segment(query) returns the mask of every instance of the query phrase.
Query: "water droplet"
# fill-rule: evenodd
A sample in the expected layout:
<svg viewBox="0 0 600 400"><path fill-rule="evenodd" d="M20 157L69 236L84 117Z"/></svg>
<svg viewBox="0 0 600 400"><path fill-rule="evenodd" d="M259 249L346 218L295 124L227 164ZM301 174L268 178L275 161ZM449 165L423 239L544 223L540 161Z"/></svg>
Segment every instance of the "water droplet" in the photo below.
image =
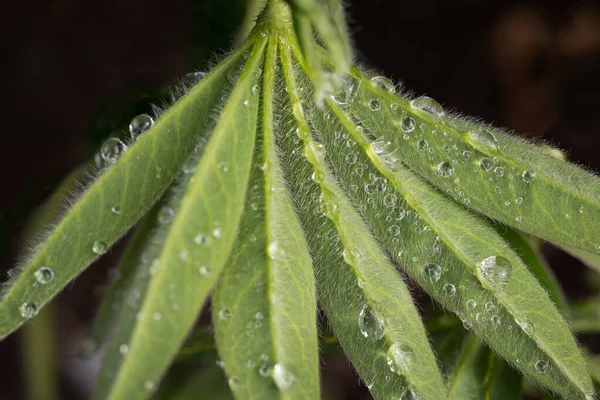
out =
<svg viewBox="0 0 600 400"><path fill-rule="evenodd" d="M102 241L96 241L93 243L92 250L95 254L100 255L105 254L108 248L106 243Z"/></svg>
<svg viewBox="0 0 600 400"><path fill-rule="evenodd" d="M477 275L482 279L495 288L500 289L507 284L511 277L512 273L512 266L506 258L499 256L490 256L482 261L479 265L477 271Z"/></svg>
<svg viewBox="0 0 600 400"><path fill-rule="evenodd" d="M406 388L402 393L399 398L399 400L421 400L422 398L419 392L414 389L410 388Z"/></svg>
<svg viewBox="0 0 600 400"><path fill-rule="evenodd" d="M415 120L411 117L404 117L400 122L400 127L403 132L408 133L414 131L415 127Z"/></svg>
<svg viewBox="0 0 600 400"><path fill-rule="evenodd" d="M479 163L481 168L486 171L488 171L492 168L493 164L493 162L491 159L487 158L482 158Z"/></svg>
<svg viewBox="0 0 600 400"><path fill-rule="evenodd" d="M153 314L153 319L156 321L158 321L162 319L162 315L159 313L157 312Z"/></svg>
<svg viewBox="0 0 600 400"><path fill-rule="evenodd" d="M396 236L400 234L401 230L400 229L397 225L391 225L388 229L388 231L392 236Z"/></svg>
<svg viewBox="0 0 600 400"><path fill-rule="evenodd" d="M394 103L392 103L391 102L390 107L393 111L396 111L398 108L398 104Z"/></svg>
<svg viewBox="0 0 600 400"><path fill-rule="evenodd" d="M385 206L388 207L392 207L396 205L397 199L396 195L392 193L389 193L385 195L383 201Z"/></svg>
<svg viewBox="0 0 600 400"><path fill-rule="evenodd" d="M169 223L173 220L174 216L174 211L172 208L168 207L163 207L160 211L158 217L158 222L161 224L165 224Z"/></svg>
<svg viewBox="0 0 600 400"><path fill-rule="evenodd" d="M407 374L410 367L415 358L415 353L411 347L403 343L394 343L389 349L387 353L387 363L390 370L395 373L399 375L403 374Z"/></svg>
<svg viewBox="0 0 600 400"><path fill-rule="evenodd" d="M442 268L438 265L433 263L429 263L424 266L423 273L425 277L429 282L433 283L438 282L441 277L442 273Z"/></svg>
<svg viewBox="0 0 600 400"><path fill-rule="evenodd" d="M498 177L503 177L505 172L503 167L496 167L494 170L494 174Z"/></svg>
<svg viewBox="0 0 600 400"><path fill-rule="evenodd" d="M226 163L222 162L219 162L218 165L218 167L221 171L226 172L228 171L228 167Z"/></svg>
<svg viewBox="0 0 600 400"><path fill-rule="evenodd" d="M252 88L252 93L254 94L258 94L260 90L260 87L258 85L254 85Z"/></svg>
<svg viewBox="0 0 600 400"><path fill-rule="evenodd" d="M119 352L124 355L125 353L126 355L129 351L129 346L126 344L121 344L119 348Z"/></svg>
<svg viewBox="0 0 600 400"><path fill-rule="evenodd" d="M221 359L217 359L215 365L216 363L217 367L221 368L222 370L225 366L225 361Z"/></svg>
<svg viewBox="0 0 600 400"><path fill-rule="evenodd" d="M103 160L107 163L112 164L116 162L121 154L123 152L128 148L120 139L116 138L108 138L102 145L100 150L100 154Z"/></svg>
<svg viewBox="0 0 600 400"><path fill-rule="evenodd" d="M148 380L146 380L143 385L144 385L144 388L148 391L152 391L154 389L155 385L152 381Z"/></svg>
<svg viewBox="0 0 600 400"><path fill-rule="evenodd" d="M131 136L134 140L141 134L149 129L153 126L154 122L153 118L146 114L140 114L132 119L129 125L129 131Z"/></svg>
<svg viewBox="0 0 600 400"><path fill-rule="evenodd" d="M472 153L470 151L466 150L462 152L464 159L468 159L470 158Z"/></svg>
<svg viewBox="0 0 600 400"><path fill-rule="evenodd" d="M523 200L523 198L521 197L519 197L515 199L515 204L519 205L522 204Z"/></svg>
<svg viewBox="0 0 600 400"><path fill-rule="evenodd" d="M492 132L486 129L477 130L468 132L468 136L477 142L486 147L494 150L498 150L498 143L497 139Z"/></svg>
<svg viewBox="0 0 600 400"><path fill-rule="evenodd" d="M473 299L468 299L466 303L466 307L471 310L475 309L477 306L477 304L475 300Z"/></svg>
<svg viewBox="0 0 600 400"><path fill-rule="evenodd" d="M201 275L206 277L211 275L212 273L212 267L210 266L200 266L198 270Z"/></svg>
<svg viewBox="0 0 600 400"><path fill-rule="evenodd" d="M354 153L348 153L345 158L345 159L348 164L352 164L356 163L357 159L357 155Z"/></svg>
<svg viewBox="0 0 600 400"><path fill-rule="evenodd" d="M535 369L538 373L543 374L547 371L549 366L549 362L545 360L537 360L535 363Z"/></svg>
<svg viewBox="0 0 600 400"><path fill-rule="evenodd" d="M438 173L443 177L449 177L453 174L454 170L454 166L451 162L443 161L445 162L441 162L438 166Z"/></svg>
<svg viewBox="0 0 600 400"><path fill-rule="evenodd" d="M445 284L443 288L445 295L449 297L453 297L456 293L456 289L455 285L451 284Z"/></svg>
<svg viewBox="0 0 600 400"><path fill-rule="evenodd" d="M496 326L494 327L499 327L501 324L501 317L497 315L493 315L491 318L492 325Z"/></svg>
<svg viewBox="0 0 600 400"><path fill-rule="evenodd" d="M535 328L533 324L527 318L523 317L516 317L515 320L516 322L520 327L527 335L532 336L535 332Z"/></svg>
<svg viewBox="0 0 600 400"><path fill-rule="evenodd" d="M54 278L54 274L52 270L51 269L46 267L42 267L35 272L35 277L38 282L42 284L46 284L50 283L53 279Z"/></svg>
<svg viewBox="0 0 600 400"><path fill-rule="evenodd" d="M371 99L368 104L371 111L379 111L381 107L381 104L379 100L377 99Z"/></svg>
<svg viewBox="0 0 600 400"><path fill-rule="evenodd" d="M215 239L219 239L221 238L223 233L221 227L218 226L214 228L212 234Z"/></svg>
<svg viewBox="0 0 600 400"><path fill-rule="evenodd" d="M487 316L485 314L481 313L477 313L476 316L476 321L479 323L485 323L487 320Z"/></svg>
<svg viewBox="0 0 600 400"><path fill-rule="evenodd" d="M219 312L219 318L222 320L226 320L230 318L231 316L231 311L227 309L221 309Z"/></svg>
<svg viewBox="0 0 600 400"><path fill-rule="evenodd" d="M535 179L536 175L536 174L534 171L530 170L525 170L522 174L522 178L524 182L529 183Z"/></svg>
<svg viewBox="0 0 600 400"><path fill-rule="evenodd" d="M279 260L285 256L285 251L279 243L278 241L272 241L268 246L268 255L271 260Z"/></svg>
<svg viewBox="0 0 600 400"><path fill-rule="evenodd" d="M394 84L392 80L386 77L382 76L376 76L372 78L371 79L372 85L378 87L391 93L395 92L396 90L395 84Z"/></svg>
<svg viewBox="0 0 600 400"><path fill-rule="evenodd" d="M428 149L429 146L427 141L425 140L421 140L417 142L417 147L420 151L424 151Z"/></svg>
<svg viewBox="0 0 600 400"><path fill-rule="evenodd" d="M211 239L209 235L203 233L199 233L194 239L195 243L199 245L205 246L205 247L210 245Z"/></svg>
<svg viewBox="0 0 600 400"><path fill-rule="evenodd" d="M441 105L435 100L427 96L421 96L411 101L411 105L416 108L420 109L429 113L438 118L444 116L445 114Z"/></svg>
<svg viewBox="0 0 600 400"><path fill-rule="evenodd" d="M111 208L111 212L116 215L120 215L121 211L121 208L118 206L114 206Z"/></svg>
<svg viewBox="0 0 600 400"><path fill-rule="evenodd" d="M282 364L278 363L274 366L272 374L275 383L280 390L284 391L290 388L295 378Z"/></svg>
<svg viewBox="0 0 600 400"><path fill-rule="evenodd" d="M495 309L495 305L491 302L487 302L485 305L486 312L487 311L491 311Z"/></svg>
<svg viewBox="0 0 600 400"><path fill-rule="evenodd" d="M380 340L383 336L383 330L381 322L377 316L368 305L364 305L360 312L358 320L359 326L360 331L363 336L367 338L371 338L375 340Z"/></svg>
<svg viewBox="0 0 600 400"><path fill-rule="evenodd" d="M231 390L233 391L237 391L239 388L239 380L237 377L233 376L228 379L228 384Z"/></svg>
<svg viewBox="0 0 600 400"><path fill-rule="evenodd" d="M33 303L25 302L19 308L21 316L24 318L31 318L37 315L39 309L37 305L38 304Z"/></svg>

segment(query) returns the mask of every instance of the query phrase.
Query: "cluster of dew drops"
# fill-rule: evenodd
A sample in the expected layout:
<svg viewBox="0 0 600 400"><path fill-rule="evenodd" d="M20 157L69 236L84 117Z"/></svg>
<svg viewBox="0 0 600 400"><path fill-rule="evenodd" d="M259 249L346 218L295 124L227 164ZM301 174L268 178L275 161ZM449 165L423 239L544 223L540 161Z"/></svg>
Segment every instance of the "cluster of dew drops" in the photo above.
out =
<svg viewBox="0 0 600 400"><path fill-rule="evenodd" d="M100 150L96 156L95 161L96 166L100 169L115 164L123 153L127 151L128 145L123 141L117 137L109 137L101 146ZM131 143L135 142L141 135L152 127L155 121L150 115L144 114L140 114L133 118L128 127ZM34 273L36 285L49 285L54 279L54 271L50 268L45 266L40 268ZM31 302L25 302L20 305L19 310L21 316L28 319L37 315L39 311L38 304ZM95 255L104 255L108 249L108 245L103 240L98 240L93 242L91 250ZM205 75L204 71L187 74L182 81L189 86L191 86L199 81ZM118 204L111 206L111 212L116 215L121 214L121 208Z"/></svg>

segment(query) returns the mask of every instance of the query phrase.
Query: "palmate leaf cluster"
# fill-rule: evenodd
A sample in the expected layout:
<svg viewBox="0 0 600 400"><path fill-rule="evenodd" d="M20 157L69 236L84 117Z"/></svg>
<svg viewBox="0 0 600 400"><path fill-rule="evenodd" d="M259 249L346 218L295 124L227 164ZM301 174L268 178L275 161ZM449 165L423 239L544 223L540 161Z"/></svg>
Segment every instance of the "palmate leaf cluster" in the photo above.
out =
<svg viewBox="0 0 600 400"><path fill-rule="evenodd" d="M568 399L594 399L595 393L585 360L571 333L569 307L558 285L539 255L537 237L559 244L593 262L600 252L600 179L541 148L485 124L448 114L434 99L398 94L392 81L348 65L349 53L341 11L336 1L269 1L250 36L207 74L196 74L189 90L155 120L144 115L133 120L131 140L110 139L100 151L101 170L29 254L6 284L0 305L0 336L6 336L29 319L60 290L135 225L135 230L95 320L90 351L102 347L105 354L97 385L96 399L133 399L165 396L158 386L173 362L185 355L184 341L193 342L200 330L194 322L211 295L214 336L232 394L239 399L320 399L318 305L352 364L376 399L512 399L520 397L522 376ZM428 331L439 339L435 354L406 282L409 277L458 320ZM192 398L207 390L210 374L184 382L168 398ZM591 305L574 307L581 329L599 329ZM316 43L312 30L318 33L324 48Z"/></svg>

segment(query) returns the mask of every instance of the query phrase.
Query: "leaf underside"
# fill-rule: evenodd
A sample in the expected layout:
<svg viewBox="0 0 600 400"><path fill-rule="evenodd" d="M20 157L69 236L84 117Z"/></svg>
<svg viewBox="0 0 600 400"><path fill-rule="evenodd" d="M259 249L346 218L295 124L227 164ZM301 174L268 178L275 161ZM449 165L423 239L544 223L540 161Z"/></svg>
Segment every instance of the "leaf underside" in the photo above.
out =
<svg viewBox="0 0 600 400"><path fill-rule="evenodd" d="M330 65L343 69L349 47L340 40L345 27L334 2L291 1L301 12L284 28L259 21L253 35L171 107L81 194L6 286L0 306L0 338L13 331L142 218L101 307L92 334L94 349L107 343L95 397L99 399L150 398L179 351L211 291L215 338L233 396L240 399L314 399L320 397L317 334L317 297L336 336L363 381L376 398L471 399L513 399L521 392L521 374L568 399L591 400L595 392L583 357L564 317L570 309L556 280L539 255L537 243L518 231L551 241L592 258L600 252L600 183L596 176L556 158L541 147L523 142L492 127L448 115L430 98L409 99L396 93L391 81L354 69L328 97L321 69ZM418 283L440 306L459 317L465 329L452 329L438 349L441 371L404 277ZM305 13L315 5L334 11L335 30L328 31L326 20ZM321 57L311 29L315 27L332 48L334 60ZM591 324L593 305L573 308L574 322ZM41 267L52 268L52 279L44 283L39 280ZM180 392L198 395L196 385Z"/></svg>

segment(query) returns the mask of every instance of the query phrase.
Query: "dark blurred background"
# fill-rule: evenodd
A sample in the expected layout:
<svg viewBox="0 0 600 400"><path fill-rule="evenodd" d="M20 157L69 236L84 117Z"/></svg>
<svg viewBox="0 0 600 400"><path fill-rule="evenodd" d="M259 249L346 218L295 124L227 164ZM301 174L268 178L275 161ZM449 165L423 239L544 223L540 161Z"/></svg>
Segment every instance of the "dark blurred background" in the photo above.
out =
<svg viewBox="0 0 600 400"><path fill-rule="evenodd" d="M150 111L150 103L159 101L178 77L204 66L212 51L229 49L244 11L244 0L109 0L105 1L43 0L36 2L16 2L0 16L0 74L4 101L0 110L4 125L0 149L0 169L2 173L2 194L0 198L0 272L13 267L23 241L23 231L29 214L46 199L71 170L91 159L103 140L115 131L124 130L132 116ZM506 126L529 138L548 140L568 152L570 159L593 170L600 171L600 128L595 118L600 117L600 5L598 1L400 0L347 1L351 29L359 61L403 83L409 89L435 98L447 107ZM49 332L47 346L57 351L60 399L88 399L97 360L83 360L74 356L89 327L109 271L120 253L118 247L79 277L53 302L56 332ZM0 344L0 398L25 399L22 368L26 365L20 348L21 336L15 333ZM332 355L322 364L325 387L335 399L370 399L343 356ZM544 252L572 300L589 295L585 270L578 261L547 245ZM599 337L590 335L578 339L598 351Z"/></svg>

